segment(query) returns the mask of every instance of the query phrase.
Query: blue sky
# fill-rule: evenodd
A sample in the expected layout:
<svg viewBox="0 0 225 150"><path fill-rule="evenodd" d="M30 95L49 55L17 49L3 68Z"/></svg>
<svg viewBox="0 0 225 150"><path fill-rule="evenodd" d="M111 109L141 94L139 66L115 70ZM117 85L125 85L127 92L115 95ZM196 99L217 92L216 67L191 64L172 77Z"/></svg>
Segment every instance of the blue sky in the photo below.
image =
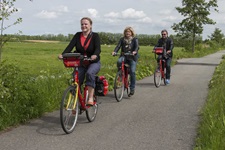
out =
<svg viewBox="0 0 225 150"><path fill-rule="evenodd" d="M181 21L183 17L177 11L174 7L181 6L181 0L172 0L168 1L162 0L115 0L111 1L105 0L87 0L83 1L75 0L34 0L31 2L28 0L17 0L15 6L19 11L11 16L9 21L5 22L5 26L19 17L23 18L23 22L19 25L13 26L3 32L13 34L22 31L22 34L29 35L56 34L72 34L80 30L80 19L85 16L92 18L93 22L93 31L97 32L101 32L122 33L126 26L132 26L137 34L160 34L161 29L167 29L170 34L175 34L171 27L173 23L177 23ZM211 11L210 18L218 23L215 25L207 25L204 27L203 38L207 38L214 31L216 27L225 32L225 7L225 0L218 0L218 5L219 13Z"/></svg>

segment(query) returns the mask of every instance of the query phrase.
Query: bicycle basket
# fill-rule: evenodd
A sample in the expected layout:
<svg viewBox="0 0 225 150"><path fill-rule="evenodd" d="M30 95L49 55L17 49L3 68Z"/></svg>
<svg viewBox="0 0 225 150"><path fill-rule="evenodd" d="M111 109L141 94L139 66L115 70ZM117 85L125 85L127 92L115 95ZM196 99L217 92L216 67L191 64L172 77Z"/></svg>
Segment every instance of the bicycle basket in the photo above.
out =
<svg viewBox="0 0 225 150"><path fill-rule="evenodd" d="M80 56L82 56L78 53L67 53L63 55L63 62L65 67L75 67L80 66Z"/></svg>
<svg viewBox="0 0 225 150"><path fill-rule="evenodd" d="M163 47L155 47L154 49L156 54L159 55L163 54Z"/></svg>

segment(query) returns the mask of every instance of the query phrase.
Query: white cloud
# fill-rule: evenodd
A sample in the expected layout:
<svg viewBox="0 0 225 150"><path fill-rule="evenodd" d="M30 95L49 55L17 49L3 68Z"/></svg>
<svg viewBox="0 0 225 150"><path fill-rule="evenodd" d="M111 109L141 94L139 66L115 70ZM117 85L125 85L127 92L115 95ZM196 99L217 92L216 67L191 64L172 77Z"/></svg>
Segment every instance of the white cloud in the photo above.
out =
<svg viewBox="0 0 225 150"><path fill-rule="evenodd" d="M115 12L111 12L109 13L104 15L104 17L118 18L120 15L120 14Z"/></svg>
<svg viewBox="0 0 225 150"><path fill-rule="evenodd" d="M92 16L91 17L95 18L98 17L98 11L95 9L94 9L90 8L92 9L88 9L88 13Z"/></svg>
<svg viewBox="0 0 225 150"><path fill-rule="evenodd" d="M43 10L41 12L36 15L38 17L44 19L54 19L58 17L58 14L57 13L52 11L52 12L47 11Z"/></svg>
<svg viewBox="0 0 225 150"><path fill-rule="evenodd" d="M122 12L122 17L125 18L141 18L146 17L146 14L142 11L136 11L136 10L132 8L129 8L123 11Z"/></svg>
<svg viewBox="0 0 225 150"><path fill-rule="evenodd" d="M153 22L152 21L152 19L148 17L146 17L139 19L138 22L149 23Z"/></svg>
<svg viewBox="0 0 225 150"><path fill-rule="evenodd" d="M69 10L67 6L61 5L56 7L53 9L53 10L59 13L69 12Z"/></svg>

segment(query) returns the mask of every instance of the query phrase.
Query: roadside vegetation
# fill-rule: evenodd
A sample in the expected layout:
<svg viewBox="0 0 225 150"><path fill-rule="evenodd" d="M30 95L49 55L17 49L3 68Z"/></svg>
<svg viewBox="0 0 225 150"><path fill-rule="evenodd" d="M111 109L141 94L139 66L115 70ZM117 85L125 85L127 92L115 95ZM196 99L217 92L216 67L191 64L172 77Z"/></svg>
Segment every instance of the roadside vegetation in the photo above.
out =
<svg viewBox="0 0 225 150"><path fill-rule="evenodd" d="M220 65L216 67L213 77L210 82L209 85L209 90L207 99L205 105L202 110L201 112L201 116L202 118L198 132L198 136L196 140L196 145L195 150L221 150L225 148L225 95L224 89L225 79L225 56L223 56L223 60Z"/></svg>
<svg viewBox="0 0 225 150"><path fill-rule="evenodd" d="M2 54L3 61L0 66L0 107L0 112L1 116L0 121L0 130L4 130L11 126L15 126L22 123L25 123L31 119L42 116L44 113L53 111L58 109L60 105L59 104L61 100L62 93L67 86L73 69L64 67L63 62L57 59L58 54L60 54L67 44L63 42L55 43L45 43L23 42L8 42L5 46L3 56ZM112 90L113 81L116 71L116 62L118 58L110 55L116 45L102 45L102 51L101 56L102 68L98 75L105 75L109 83L109 90ZM152 52L153 46L140 46L140 57L137 68L137 79L139 80L145 77L152 75L156 65L155 55ZM174 55L173 64L175 64L177 59L188 57L200 57L215 52L216 47L211 48L211 47L204 48L199 46L195 53L185 51L182 47L174 47Z"/></svg>

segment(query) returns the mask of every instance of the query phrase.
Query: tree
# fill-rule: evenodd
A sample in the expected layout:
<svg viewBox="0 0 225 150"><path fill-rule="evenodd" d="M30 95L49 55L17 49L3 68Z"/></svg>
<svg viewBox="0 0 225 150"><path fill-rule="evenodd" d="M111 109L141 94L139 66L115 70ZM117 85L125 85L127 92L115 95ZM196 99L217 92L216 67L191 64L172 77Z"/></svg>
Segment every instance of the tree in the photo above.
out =
<svg viewBox="0 0 225 150"><path fill-rule="evenodd" d="M203 31L203 25L210 24L215 24L215 22L207 16L211 15L210 14L210 10L214 7L214 11L218 12L217 7L218 7L217 2L217 0L210 0L207 2L204 0L182 0L182 6L184 7L176 7L176 9L179 13L185 17L181 22L173 24L172 27L175 32L177 32L177 35L182 37L184 38L191 39L192 51L194 54L195 47L196 37L201 35Z"/></svg>
<svg viewBox="0 0 225 150"><path fill-rule="evenodd" d="M217 42L217 43L222 45L223 43L224 34L222 32L219 28L215 28L215 30L211 35L210 37L209 35L210 40Z"/></svg>
<svg viewBox="0 0 225 150"><path fill-rule="evenodd" d="M15 4L16 0L0 0L0 63L1 61L2 49L4 45L9 39L10 38L6 36L8 35L3 35L4 30L5 30L10 27L17 24L22 22L22 18L17 18L15 22L9 25L5 26L5 21L9 20L9 17L14 13L18 11L18 9L14 7L14 2Z"/></svg>

